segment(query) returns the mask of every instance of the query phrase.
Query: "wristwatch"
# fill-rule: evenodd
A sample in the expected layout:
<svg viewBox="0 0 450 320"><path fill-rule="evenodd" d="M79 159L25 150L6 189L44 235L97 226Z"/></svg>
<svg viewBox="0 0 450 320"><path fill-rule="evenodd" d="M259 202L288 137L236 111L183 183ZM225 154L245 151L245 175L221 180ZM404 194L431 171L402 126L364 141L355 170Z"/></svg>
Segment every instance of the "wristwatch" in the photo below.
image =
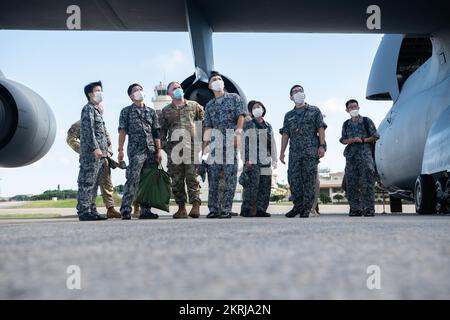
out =
<svg viewBox="0 0 450 320"><path fill-rule="evenodd" d="M321 144L318 146L324 148L325 152L327 149L327 145L325 144Z"/></svg>

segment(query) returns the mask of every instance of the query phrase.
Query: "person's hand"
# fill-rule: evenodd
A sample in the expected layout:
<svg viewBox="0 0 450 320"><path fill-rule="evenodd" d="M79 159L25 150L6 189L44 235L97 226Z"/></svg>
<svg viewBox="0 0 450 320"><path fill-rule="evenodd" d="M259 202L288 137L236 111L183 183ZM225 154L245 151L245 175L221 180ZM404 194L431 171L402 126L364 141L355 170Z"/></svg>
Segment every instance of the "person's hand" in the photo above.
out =
<svg viewBox="0 0 450 320"><path fill-rule="evenodd" d="M236 134L234 137L234 145L236 149L240 148L241 144L241 134Z"/></svg>
<svg viewBox="0 0 450 320"><path fill-rule="evenodd" d="M210 151L209 144L207 145L203 148L202 149L201 156L202 160L204 156L208 155Z"/></svg>
<svg viewBox="0 0 450 320"><path fill-rule="evenodd" d="M102 149L97 148L96 150L95 148L94 155L96 160L99 160L103 155L102 151L100 150Z"/></svg>
<svg viewBox="0 0 450 320"><path fill-rule="evenodd" d="M278 163L276 160L272 162L272 167L275 171L277 169Z"/></svg>
<svg viewBox="0 0 450 320"><path fill-rule="evenodd" d="M123 151L119 151L118 154L118 162L119 162L123 161L124 157L124 153Z"/></svg>
<svg viewBox="0 0 450 320"><path fill-rule="evenodd" d="M323 147L319 147L318 151L318 155L320 159L321 158L324 157L325 153L325 148Z"/></svg>
<svg viewBox="0 0 450 320"><path fill-rule="evenodd" d="M352 139L348 139L348 144L361 143L362 143L362 139L360 138L350 138Z"/></svg>
<svg viewBox="0 0 450 320"><path fill-rule="evenodd" d="M279 160L280 158L281 163L286 164L285 161L285 154L283 151L280 155Z"/></svg>
<svg viewBox="0 0 450 320"><path fill-rule="evenodd" d="M162 162L162 158L161 149L158 149L156 156L156 159L158 163L161 163Z"/></svg>

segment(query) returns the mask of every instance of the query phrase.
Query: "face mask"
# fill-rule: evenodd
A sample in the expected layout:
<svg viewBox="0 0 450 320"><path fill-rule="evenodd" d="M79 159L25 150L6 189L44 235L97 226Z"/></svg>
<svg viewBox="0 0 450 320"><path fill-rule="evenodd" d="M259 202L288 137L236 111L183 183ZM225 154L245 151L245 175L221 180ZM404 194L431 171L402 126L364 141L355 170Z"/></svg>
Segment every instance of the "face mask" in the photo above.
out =
<svg viewBox="0 0 450 320"><path fill-rule="evenodd" d="M297 92L297 93L293 95L294 101L294 102L298 104L302 104L304 102L305 98L305 94L302 92Z"/></svg>
<svg viewBox="0 0 450 320"><path fill-rule="evenodd" d="M133 95L134 99L137 101L143 101L145 97L145 94L143 90L138 90L140 91L136 91Z"/></svg>
<svg viewBox="0 0 450 320"><path fill-rule="evenodd" d="M211 88L213 91L217 91L218 92L223 91L224 87L224 82L221 80L215 80L215 81L211 83Z"/></svg>
<svg viewBox="0 0 450 320"><path fill-rule="evenodd" d="M173 95L176 100L180 100L183 99L184 93L183 89L182 88L178 88L173 91Z"/></svg>
<svg viewBox="0 0 450 320"><path fill-rule="evenodd" d="M101 103L103 101L104 95L102 91L98 91L94 93L94 95L93 100L98 103Z"/></svg>
<svg viewBox="0 0 450 320"><path fill-rule="evenodd" d="M259 118L262 117L263 113L263 109L261 108L256 108L254 109L253 109L252 113L255 118Z"/></svg>
<svg viewBox="0 0 450 320"><path fill-rule="evenodd" d="M359 110L352 110L348 113L352 116L350 117L357 117L359 114Z"/></svg>

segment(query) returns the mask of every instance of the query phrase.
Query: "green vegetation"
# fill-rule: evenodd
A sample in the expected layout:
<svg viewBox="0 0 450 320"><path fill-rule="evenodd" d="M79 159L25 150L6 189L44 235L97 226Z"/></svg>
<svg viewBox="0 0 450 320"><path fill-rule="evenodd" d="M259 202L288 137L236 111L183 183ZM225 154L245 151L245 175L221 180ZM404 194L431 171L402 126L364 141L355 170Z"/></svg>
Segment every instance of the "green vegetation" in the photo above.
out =
<svg viewBox="0 0 450 320"><path fill-rule="evenodd" d="M125 185L117 185L119 186L114 187L114 192L119 194L123 194L124 186Z"/></svg>
<svg viewBox="0 0 450 320"><path fill-rule="evenodd" d="M320 195L320 200L322 204L327 204L332 202L330 197L326 194L322 193Z"/></svg>
<svg viewBox="0 0 450 320"><path fill-rule="evenodd" d="M281 194L274 194L276 195L271 195L270 197L270 201L275 202L279 202L287 197L285 196L287 195Z"/></svg>
<svg viewBox="0 0 450 320"><path fill-rule="evenodd" d="M37 218L52 218L61 217L61 215L59 214L0 214L0 219L18 219Z"/></svg>
<svg viewBox="0 0 450 320"><path fill-rule="evenodd" d="M334 201L335 199L339 204L340 202L340 201L344 200L344 196L340 194L337 194L333 196Z"/></svg>
<svg viewBox="0 0 450 320"><path fill-rule="evenodd" d="M44 193L36 195L30 196L22 195L18 195L12 198L12 200L17 201L29 201L46 200L50 200L55 197L59 199L76 199L77 193L77 191L73 190L48 190L44 192Z"/></svg>
<svg viewBox="0 0 450 320"><path fill-rule="evenodd" d="M289 190L289 186L286 184L277 183L277 187L281 189Z"/></svg>
<svg viewBox="0 0 450 320"><path fill-rule="evenodd" d="M19 209L26 208L75 208L77 204L77 199L65 199L56 201L50 200L41 200L31 201L21 205L12 208L21 208ZM117 194L113 194L113 198L114 200L115 206L120 206L121 198ZM96 206L100 207L104 206L103 201L101 196L97 196L96 201Z"/></svg>
<svg viewBox="0 0 450 320"><path fill-rule="evenodd" d="M277 202L276 205L283 206L292 206L293 204L293 202L291 201L279 201L281 202Z"/></svg>

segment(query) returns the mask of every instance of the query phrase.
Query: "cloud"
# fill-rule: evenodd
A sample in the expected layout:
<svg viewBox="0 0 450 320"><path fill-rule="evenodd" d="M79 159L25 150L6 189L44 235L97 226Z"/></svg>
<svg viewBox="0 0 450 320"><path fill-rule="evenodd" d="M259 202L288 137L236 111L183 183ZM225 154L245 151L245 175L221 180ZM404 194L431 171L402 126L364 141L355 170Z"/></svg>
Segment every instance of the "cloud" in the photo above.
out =
<svg viewBox="0 0 450 320"><path fill-rule="evenodd" d="M176 49L171 51L157 56L149 60L144 60L142 64L144 68L158 69L158 71L166 73L172 73L181 69L185 69L191 68L191 63L184 53L180 49Z"/></svg>
<svg viewBox="0 0 450 320"><path fill-rule="evenodd" d="M342 101L345 101L336 97L332 97L322 102L319 105L322 111L322 113L328 116L332 114L334 114L341 113L345 111L345 107Z"/></svg>

